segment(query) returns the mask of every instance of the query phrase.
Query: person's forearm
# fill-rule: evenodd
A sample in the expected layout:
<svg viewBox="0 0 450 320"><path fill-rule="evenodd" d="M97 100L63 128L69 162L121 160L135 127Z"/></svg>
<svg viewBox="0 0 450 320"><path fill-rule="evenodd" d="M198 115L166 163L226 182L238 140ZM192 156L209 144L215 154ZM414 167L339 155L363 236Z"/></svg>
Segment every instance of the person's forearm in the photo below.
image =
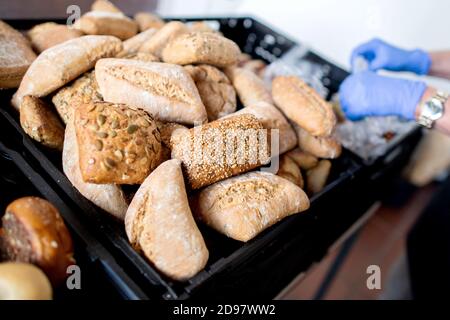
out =
<svg viewBox="0 0 450 320"><path fill-rule="evenodd" d="M450 79L450 51L441 51L439 52L430 52L429 55L431 59L431 64L430 69L428 73L429 75L444 78Z"/></svg>
<svg viewBox="0 0 450 320"><path fill-rule="evenodd" d="M444 110L444 114L440 119L436 121L434 128L435 129L444 133L448 135L450 135L450 99L448 99L445 105ZM424 93L421 100L418 105L417 105L415 114L416 118L417 119L420 114L423 103L428 100L433 96L434 96L437 90L435 88L429 87L428 87Z"/></svg>

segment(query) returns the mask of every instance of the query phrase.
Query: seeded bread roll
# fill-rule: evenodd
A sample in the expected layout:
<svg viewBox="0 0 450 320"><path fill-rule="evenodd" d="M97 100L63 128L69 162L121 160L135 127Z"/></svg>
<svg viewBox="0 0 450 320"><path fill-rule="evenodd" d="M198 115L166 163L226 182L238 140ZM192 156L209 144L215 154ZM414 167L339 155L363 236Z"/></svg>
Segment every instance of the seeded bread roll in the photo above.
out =
<svg viewBox="0 0 450 320"><path fill-rule="evenodd" d="M141 108L152 115L157 119L162 121L175 122L186 124L195 124L207 122L206 111L194 82L187 72L180 66L162 63L149 63L124 59L102 59L96 65L96 78L104 100L116 103L122 103Z"/></svg>
<svg viewBox="0 0 450 320"><path fill-rule="evenodd" d="M58 24L51 22L46 22L35 26L28 32L28 36L31 42L34 49L39 53L44 51L49 48L69 40L83 36L83 33L79 30L74 29L70 28L65 25Z"/></svg>
<svg viewBox="0 0 450 320"><path fill-rule="evenodd" d="M226 115L236 111L236 93L229 80L224 73L214 67L206 65L193 66L189 65L190 66L185 66L185 70L189 72L195 83L207 112L209 121L213 121Z"/></svg>
<svg viewBox="0 0 450 320"><path fill-rule="evenodd" d="M279 169L277 173L277 175L285 179L290 181L296 185L303 189L304 187L304 183L301 171L295 161L285 154L279 157Z"/></svg>
<svg viewBox="0 0 450 320"><path fill-rule="evenodd" d="M89 11L74 23L74 28L80 30L84 33L90 35L107 35L114 36L122 40L125 40L130 38L137 34L138 28L136 22L126 16L122 13L109 12L103 11Z"/></svg>
<svg viewBox="0 0 450 320"><path fill-rule="evenodd" d="M288 216L309 209L309 200L303 190L291 182L276 175L266 172L251 172L216 183L200 191L193 199L192 206L195 216L217 231L233 239L246 242L250 240L267 228Z"/></svg>
<svg viewBox="0 0 450 320"><path fill-rule="evenodd" d="M149 175L137 192L132 201L125 217L125 227L130 243L137 251L141 252L163 273L170 278L181 281L187 280L204 268L208 259L208 251L202 236L195 222L190 209L185 188L181 166L179 160L174 159L165 162Z"/></svg>
<svg viewBox="0 0 450 320"><path fill-rule="evenodd" d="M139 12L134 15L134 18L137 23L139 27L139 30L142 32L149 29L158 29L162 28L165 24L164 20L161 19L161 18L154 14L147 12Z"/></svg>
<svg viewBox="0 0 450 320"><path fill-rule="evenodd" d="M68 123L72 117L74 112L80 105L103 100L97 84L94 71L92 71L84 74L72 83L62 88L52 97L52 101L64 123Z"/></svg>
<svg viewBox="0 0 450 320"><path fill-rule="evenodd" d="M123 52L122 52L116 57L122 57L125 55L130 54L137 53L142 46L153 37L157 30L153 28L154 29L149 29L138 34L128 39L123 42Z"/></svg>
<svg viewBox="0 0 450 320"><path fill-rule="evenodd" d="M85 197L96 205L120 220L123 220L128 206L125 196L121 188L114 184L94 184L84 182L80 171L78 145L73 120L67 123L65 134L63 154L63 170L69 180L76 189Z"/></svg>
<svg viewBox="0 0 450 320"><path fill-rule="evenodd" d="M7 24L0 20L0 46L1 50L0 59L0 89L13 88L17 88L19 85L25 73L33 61L35 60L36 56L27 40L22 34L11 27Z"/></svg>
<svg viewBox="0 0 450 320"><path fill-rule="evenodd" d="M257 118L251 115L241 115L222 120L216 121L191 129L185 133L172 135L171 143L172 149L172 158L181 159L189 185L193 189L197 189L238 174L249 171L270 161L270 146L268 142L267 132Z"/></svg>
<svg viewBox="0 0 450 320"><path fill-rule="evenodd" d="M261 121L265 129L271 130L272 129L278 129L278 154L282 154L297 146L297 137L294 130L288 121L280 111L274 106L264 102L260 102L240 110L221 119L225 119L232 116L244 114L249 114L254 115L257 119ZM276 156L276 150L272 149L272 156Z"/></svg>
<svg viewBox="0 0 450 320"><path fill-rule="evenodd" d="M162 59L164 62L183 65L194 64L207 64L219 67L226 67L234 64L237 62L240 51L239 47L232 41L216 33L206 32L191 32L186 34L183 34L171 40L164 49L162 53Z"/></svg>
<svg viewBox="0 0 450 320"><path fill-rule="evenodd" d="M73 39L60 44L53 47L40 54L27 71L22 81L18 90L13 97L12 103L18 110L24 96L29 95L39 97L44 97L58 89L88 70L94 67L96 61L100 58L114 56L122 50L122 44L120 40L114 37L108 36L84 36L79 38Z"/></svg>
<svg viewBox="0 0 450 320"><path fill-rule="evenodd" d="M64 127L56 112L47 104L37 97L25 96L20 109L20 123L24 131L33 139L48 147L62 151L64 138Z"/></svg>
<svg viewBox="0 0 450 320"><path fill-rule="evenodd" d="M271 96L270 91L266 87L264 83L256 74L251 71L242 68L233 67L227 68L226 73L230 79L233 84L240 99L242 103L245 107L251 106L258 103L263 102L270 104L274 103Z"/></svg>
<svg viewBox="0 0 450 320"><path fill-rule="evenodd" d="M4 238L7 259L13 261L23 262L35 264L43 270L49 278L53 285L57 286L62 283L67 276L67 267L74 264L72 239L58 211L52 204L45 200L35 197L25 197L16 200L9 204L2 219L2 225L5 233Z"/></svg>
<svg viewBox="0 0 450 320"><path fill-rule="evenodd" d="M287 153L286 155L296 162L296 163L301 169L308 170L314 167L318 164L318 158L298 148L295 149Z"/></svg>
<svg viewBox="0 0 450 320"><path fill-rule="evenodd" d="M284 113L287 117L300 126L312 135L322 137L331 135L336 123L336 118L331 105L321 98L317 92L296 76L279 76L274 79L272 83L272 92L273 98L276 104Z"/></svg>
<svg viewBox="0 0 450 320"><path fill-rule="evenodd" d="M142 110L136 110L123 105L104 102L97 102L82 105L76 110L74 119L79 151L79 162L84 182L102 184L112 183L121 184L140 184L159 164L161 157L161 142L160 133L153 119Z"/></svg>
<svg viewBox="0 0 450 320"><path fill-rule="evenodd" d="M107 0L97 0L92 4L91 9L93 11L100 11L117 13L121 13L122 11L109 1Z"/></svg>
<svg viewBox="0 0 450 320"><path fill-rule="evenodd" d="M32 264L13 262L0 263L0 300L52 300L52 288L48 279L42 271Z"/></svg>
<svg viewBox="0 0 450 320"><path fill-rule="evenodd" d="M166 24L155 33L154 36L141 46L139 50L140 52L144 52L151 53L160 58L163 50L168 43L173 39L189 31L188 27L184 24L178 21L173 21Z"/></svg>
<svg viewBox="0 0 450 320"><path fill-rule="evenodd" d="M321 160L316 167L312 168L306 172L307 186L308 193L312 195L321 191L322 191L326 184L331 168L331 162L328 160Z"/></svg>
<svg viewBox="0 0 450 320"><path fill-rule="evenodd" d="M337 139L333 136L323 137L316 137L311 135L305 130L298 126L294 124L294 129L296 130L300 149L301 149L319 158L334 159L340 156L342 151L341 145Z"/></svg>

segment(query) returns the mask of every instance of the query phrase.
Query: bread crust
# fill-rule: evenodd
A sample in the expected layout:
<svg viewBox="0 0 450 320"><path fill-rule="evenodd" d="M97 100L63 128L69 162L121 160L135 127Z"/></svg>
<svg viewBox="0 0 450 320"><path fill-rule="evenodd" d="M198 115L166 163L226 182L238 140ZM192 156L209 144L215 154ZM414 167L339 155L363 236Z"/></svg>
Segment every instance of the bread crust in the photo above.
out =
<svg viewBox="0 0 450 320"><path fill-rule="evenodd" d="M0 286L2 289L0 292L0 300L51 300L53 294L51 285L48 279L42 271L37 267L31 264L15 262L5 262L0 264Z"/></svg>
<svg viewBox="0 0 450 320"><path fill-rule="evenodd" d="M196 85L203 103L206 109L209 121L213 121L236 111L236 93L234 89L226 75L218 69L212 66L206 65L201 65L195 66L189 65L184 68L192 77Z"/></svg>
<svg viewBox="0 0 450 320"><path fill-rule="evenodd" d="M28 36L34 49L39 53L43 52L49 48L64 42L71 39L77 38L83 36L82 32L73 28L70 28L65 25L58 24L51 22L46 22L35 26L28 32Z"/></svg>
<svg viewBox="0 0 450 320"><path fill-rule="evenodd" d="M305 151L319 158L334 159L340 156L342 152L342 147L339 141L333 136L321 137L317 137L313 136L299 126L294 124L294 128L297 133L298 141L299 146L301 150Z"/></svg>
<svg viewBox="0 0 450 320"><path fill-rule="evenodd" d="M106 57L114 56L122 50L122 44L120 40L111 36L85 36L70 40L55 46L45 51L34 61L25 74L18 90L14 95L12 101L13 106L18 109L24 96L29 95L39 97L44 97L65 85L93 67L98 59ZM41 76L45 73L45 77Z"/></svg>
<svg viewBox="0 0 450 320"><path fill-rule="evenodd" d="M302 174L300 169L294 160L285 154L281 156L280 155L279 164L279 169L277 173L277 175L285 179L290 181L296 185L303 189L304 187L304 182Z"/></svg>
<svg viewBox="0 0 450 320"><path fill-rule="evenodd" d="M236 116L199 126L181 134L173 134L171 140L172 158L181 159L189 185L193 189L197 189L256 168L270 161L270 146L268 142L267 133L258 119L250 114Z"/></svg>
<svg viewBox="0 0 450 320"><path fill-rule="evenodd" d="M148 41L154 36L157 31L157 29L152 28L147 30L146 30L128 39L123 42L123 52L118 55L117 57L122 57L127 54L131 54L139 52L139 49Z"/></svg>
<svg viewBox="0 0 450 320"><path fill-rule="evenodd" d="M161 18L154 14L147 12L139 12L134 15L134 19L137 23L139 27L139 30L142 32L149 29L158 29L162 28L165 24L164 20L161 19Z"/></svg>
<svg viewBox="0 0 450 320"><path fill-rule="evenodd" d="M190 209L185 188L180 160L173 159L162 163L156 170L151 173L138 190L130 205L125 218L125 229L131 244L138 251L143 253L149 261L153 263L162 273L171 278L180 281L187 280L204 268L208 259L208 251L202 236L195 222Z"/></svg>
<svg viewBox="0 0 450 320"><path fill-rule="evenodd" d="M206 64L218 67L225 67L233 65L237 62L240 52L239 47L232 41L216 33L206 32L189 32L181 35L171 40L164 49L162 53L162 59L164 62L183 65L194 64Z"/></svg>
<svg viewBox="0 0 450 320"><path fill-rule="evenodd" d="M225 119L234 115L251 114L261 121L265 129L271 130L274 129L278 129L279 142L278 154L282 154L290 150L296 146L298 142L296 133L289 122L279 110L274 106L264 102L260 102L247 107L246 107L221 119ZM273 148L271 156L277 156Z"/></svg>
<svg viewBox="0 0 450 320"><path fill-rule="evenodd" d="M63 154L63 170L69 180L76 189L85 197L99 207L118 219L123 220L128 206L125 196L120 186L113 184L97 184L87 183L83 181L79 163L79 155L78 146L75 129L73 121L70 121L66 127Z"/></svg>
<svg viewBox="0 0 450 320"><path fill-rule="evenodd" d="M116 103L122 103L141 108L159 120L187 124L199 124L207 121L207 114L195 84L187 72L180 66L163 63L152 63L123 59L102 59L96 65L96 78L104 100Z"/></svg>
<svg viewBox="0 0 450 320"><path fill-rule="evenodd" d="M7 256L10 260L31 263L40 267L46 274L52 283L56 286L62 283L67 276L67 267L74 264L72 239L57 209L49 202L43 199L35 197L25 197L16 200L9 204L2 219L2 224L5 232L4 241L6 242Z"/></svg>
<svg viewBox="0 0 450 320"><path fill-rule="evenodd" d="M328 160L321 160L316 167L311 169L306 172L307 183L307 187L308 193L312 195L322 191L326 184L331 168L331 162Z"/></svg>
<svg viewBox="0 0 450 320"><path fill-rule="evenodd" d="M124 105L102 102L81 105L76 111L74 121L79 151L79 162L83 180L90 183L105 184L113 183L120 184L139 184L160 164L161 154L161 142L160 133L152 117L141 110L137 110Z"/></svg>
<svg viewBox="0 0 450 320"><path fill-rule="evenodd" d="M312 135L322 137L331 135L336 124L336 117L330 104L324 100L310 87L306 83L294 76L277 76L272 83L272 95L277 107L281 109L287 117Z"/></svg>
<svg viewBox="0 0 450 320"><path fill-rule="evenodd" d="M233 239L246 242L253 238L267 228L288 216L309 209L309 200L304 191L293 183L276 175L266 172L251 172L218 182L200 191L192 200L193 210L197 218L219 232Z"/></svg>
<svg viewBox="0 0 450 320"><path fill-rule="evenodd" d="M308 170L314 167L318 164L318 158L314 156L313 155L301 150L300 148L296 148L296 149L289 151L287 154L290 158L294 160L299 167L304 170Z"/></svg>
<svg viewBox="0 0 450 320"><path fill-rule="evenodd" d="M48 147L62 151L64 138L64 127L56 112L47 104L39 98L29 96L25 96L20 109L20 124L24 131L33 139Z"/></svg>
<svg viewBox="0 0 450 320"><path fill-rule="evenodd" d="M91 10L94 11L99 11L110 12L121 13L122 11L114 5L114 4L107 0L98 0L94 1L91 7Z"/></svg>
<svg viewBox="0 0 450 320"><path fill-rule="evenodd" d="M74 24L74 28L80 30L84 33L90 35L107 35L114 36L122 40L125 40L130 38L137 34L138 30L137 23L123 14L119 12L97 11L90 11L85 14Z"/></svg>
<svg viewBox="0 0 450 320"><path fill-rule="evenodd" d="M1 50L0 59L0 89L17 88L19 85L25 73L31 64L37 57L31 48L30 44L26 38L19 32L4 22L0 20L0 46Z"/></svg>
<svg viewBox="0 0 450 320"><path fill-rule="evenodd" d="M274 104L270 91L266 87L262 79L261 79L253 72L249 70L242 68L235 67L231 67L226 69L226 73L232 82L241 101L244 106L247 107L254 105L258 103L263 102L270 104Z"/></svg>
<svg viewBox="0 0 450 320"><path fill-rule="evenodd" d="M74 112L80 105L97 101L103 101L97 84L94 71L92 71L84 74L73 82L62 88L52 97L52 101L64 123L68 123L73 116Z"/></svg>
<svg viewBox="0 0 450 320"><path fill-rule="evenodd" d="M172 21L167 23L156 32L152 38L151 38L145 43L140 47L139 51L142 52L152 53L159 58L161 58L162 52L168 43L173 39L189 31L188 27L185 24L178 21Z"/></svg>

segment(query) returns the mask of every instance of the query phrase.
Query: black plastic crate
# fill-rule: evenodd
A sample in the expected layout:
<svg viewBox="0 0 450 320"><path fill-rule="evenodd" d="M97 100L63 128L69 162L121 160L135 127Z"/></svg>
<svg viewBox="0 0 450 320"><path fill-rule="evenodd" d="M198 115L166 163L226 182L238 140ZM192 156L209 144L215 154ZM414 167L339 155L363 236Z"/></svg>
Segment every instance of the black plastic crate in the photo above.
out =
<svg viewBox="0 0 450 320"><path fill-rule="evenodd" d="M359 158L345 150L340 158L333 160L332 171L326 188L311 198L311 209L305 213L288 217L247 243L242 243L228 238L202 225L199 226L207 244L210 254L210 258L205 269L191 279L183 283L175 282L162 276L142 257L133 250L129 244L124 231L123 225L114 220L79 194L62 172L61 155L48 150L32 140L23 132L18 121L18 113L8 104L13 92L4 90L0 95L1 108L0 112L10 133L1 139L13 140L14 148L25 155L28 161L40 166L45 180L65 193L67 201L77 206L86 221L86 225L97 230L96 236L118 260L131 278L138 283L145 292L156 292L164 299L171 299L195 297L213 297L215 290L223 290L219 295L218 291L215 296L239 296L247 292L246 282L266 287L265 291L257 292L260 297L271 298L297 274L305 270L325 253L327 249L363 212L366 207L366 203L345 209L354 213L346 215L336 222L334 211L345 208L330 200L340 198L352 193L352 197L364 192L364 184L369 175L370 170L363 165ZM296 43L251 17L242 18L205 18L220 23L220 31L227 37L237 42L243 51L269 62L277 58L292 47ZM312 62L327 64L329 71L324 81L331 94L337 91L340 83L347 76L347 72L328 62L315 53L310 51L307 56ZM18 29L25 29L44 21L33 20L6 21ZM263 273L251 272L264 265L274 274L270 277ZM291 262L284 264L277 264L275 260ZM185 21L206 19L181 19ZM266 41L268 34L273 41Z"/></svg>

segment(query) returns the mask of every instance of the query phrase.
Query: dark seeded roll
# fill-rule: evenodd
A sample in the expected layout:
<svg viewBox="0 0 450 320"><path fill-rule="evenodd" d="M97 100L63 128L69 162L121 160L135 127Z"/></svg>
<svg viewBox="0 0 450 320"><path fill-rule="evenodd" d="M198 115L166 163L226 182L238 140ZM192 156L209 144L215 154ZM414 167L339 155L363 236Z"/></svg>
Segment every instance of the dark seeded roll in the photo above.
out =
<svg viewBox="0 0 450 320"><path fill-rule="evenodd" d="M47 201L36 197L25 197L16 200L7 207L6 212L2 219L3 233L3 255L5 260L22 262L34 264L41 268L49 278L53 285L57 286L62 283L66 276L67 267L74 264L72 239L57 209Z"/></svg>

